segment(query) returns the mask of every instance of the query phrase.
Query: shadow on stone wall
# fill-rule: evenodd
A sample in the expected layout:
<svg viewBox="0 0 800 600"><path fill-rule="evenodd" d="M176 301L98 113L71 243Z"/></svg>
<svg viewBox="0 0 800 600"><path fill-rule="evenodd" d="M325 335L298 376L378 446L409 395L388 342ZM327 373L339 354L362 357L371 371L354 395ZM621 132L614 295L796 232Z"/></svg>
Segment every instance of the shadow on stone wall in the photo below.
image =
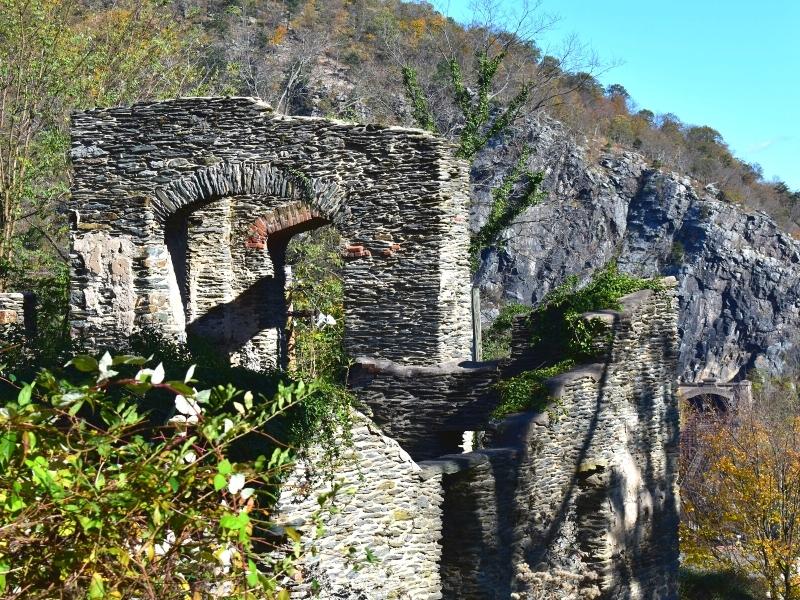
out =
<svg viewBox="0 0 800 600"><path fill-rule="evenodd" d="M673 387L676 374L677 345L672 290L639 292L623 299L623 310L614 314L613 342L604 362L578 368L548 381L554 401L547 412L513 414L486 431L486 448L467 454L445 456L420 463L427 473L441 473L445 500L441 573L445 599L506 599L512 591L526 590L532 597L559 597L579 590L612 600L671 599L677 598L677 487L678 416Z"/></svg>

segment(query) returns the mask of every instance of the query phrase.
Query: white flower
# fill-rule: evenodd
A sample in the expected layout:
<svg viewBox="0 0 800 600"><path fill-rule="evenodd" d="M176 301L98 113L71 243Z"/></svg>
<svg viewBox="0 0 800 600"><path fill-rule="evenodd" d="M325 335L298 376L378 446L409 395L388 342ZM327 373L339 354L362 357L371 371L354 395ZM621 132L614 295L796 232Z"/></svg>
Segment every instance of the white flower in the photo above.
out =
<svg viewBox="0 0 800 600"><path fill-rule="evenodd" d="M99 380L101 381L109 378L113 376L118 374L118 372L111 369L113 362L111 355L106 351L98 363L98 369L101 376Z"/></svg>
<svg viewBox="0 0 800 600"><path fill-rule="evenodd" d="M315 324L317 328L323 328L327 326L331 326L336 324L336 320L333 316L328 314L320 313L317 318Z"/></svg>
<svg viewBox="0 0 800 600"><path fill-rule="evenodd" d="M162 556L166 554L175 542L175 535L173 531L169 530L166 533L165 540L161 543L154 545L154 551L157 556Z"/></svg>
<svg viewBox="0 0 800 600"><path fill-rule="evenodd" d="M252 488L243 488L240 493L240 497L244 500L246 500L252 496L255 490Z"/></svg>
<svg viewBox="0 0 800 600"><path fill-rule="evenodd" d="M175 410L181 414L176 415L170 419L170 422L174 422L192 424L197 424L199 417L202 413L202 410L198 404L191 398L187 398L179 394L175 398Z"/></svg>
<svg viewBox="0 0 800 600"><path fill-rule="evenodd" d="M196 366L196 365L192 364L189 368L186 373L185 377L184 382L187 383L192 379Z"/></svg>
<svg viewBox="0 0 800 600"><path fill-rule="evenodd" d="M244 487L245 483L245 478L244 474L237 474L232 475L229 481L228 488L229 492L233 495L235 495L241 491Z"/></svg>
<svg viewBox="0 0 800 600"><path fill-rule="evenodd" d="M163 364L159 363L155 369L142 369L136 374L135 379L136 381L145 382L148 375L151 384L159 384L163 382L165 375Z"/></svg>
<svg viewBox="0 0 800 600"><path fill-rule="evenodd" d="M188 463L186 464L191 464L195 462L197 458L196 454L192 451L188 451L183 457L184 462Z"/></svg>
<svg viewBox="0 0 800 600"><path fill-rule="evenodd" d="M223 421L223 425L224 433L228 433L234 426L234 424L232 420L226 417Z"/></svg>
<svg viewBox="0 0 800 600"><path fill-rule="evenodd" d="M227 567L231 565L231 559L238 553L228 545L220 550L216 553L216 557L222 565Z"/></svg>

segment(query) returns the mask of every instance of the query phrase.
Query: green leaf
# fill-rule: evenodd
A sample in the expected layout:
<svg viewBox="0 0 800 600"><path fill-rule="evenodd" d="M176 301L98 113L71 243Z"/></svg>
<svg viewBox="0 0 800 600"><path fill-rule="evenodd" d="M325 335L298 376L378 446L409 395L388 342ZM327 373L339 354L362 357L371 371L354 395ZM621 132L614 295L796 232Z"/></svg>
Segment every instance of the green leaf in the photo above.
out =
<svg viewBox="0 0 800 600"><path fill-rule="evenodd" d="M185 383L181 381L169 381L165 383L176 391L185 396L190 397L195 394L194 389Z"/></svg>
<svg viewBox="0 0 800 600"><path fill-rule="evenodd" d="M231 473L233 469L231 464L226 458L218 464L218 472L222 475L227 475Z"/></svg>
<svg viewBox="0 0 800 600"><path fill-rule="evenodd" d="M94 573L91 579L88 592L88 598L91 600L103 600L105 597L105 590L102 576L98 573Z"/></svg>
<svg viewBox="0 0 800 600"><path fill-rule="evenodd" d="M134 365L139 366L145 364L148 360L142 356L128 355L113 356L112 363L113 366L124 365Z"/></svg>
<svg viewBox="0 0 800 600"><path fill-rule="evenodd" d="M84 400L79 400L72 405L68 411L69 416L75 416L84 404Z"/></svg>
<svg viewBox="0 0 800 600"><path fill-rule="evenodd" d="M102 472L98 472L95 481L95 488L99 490L103 488L105 484L105 477L103 473Z"/></svg>
<svg viewBox="0 0 800 600"><path fill-rule="evenodd" d="M13 455L16 449L17 433L10 431L6 431L0 438L0 464L4 465L8 463Z"/></svg>
<svg viewBox="0 0 800 600"><path fill-rule="evenodd" d="M20 391L18 395L18 404L20 407L28 405L31 401L32 392L33 386L32 384L26 384Z"/></svg>
<svg viewBox="0 0 800 600"><path fill-rule="evenodd" d="M258 570L255 563L252 559L248 559L248 568L246 578L247 582L250 587L254 587L258 586L259 581L258 576Z"/></svg>
<svg viewBox="0 0 800 600"><path fill-rule="evenodd" d="M237 516L230 513L227 513L222 516L220 520L220 528L227 529L233 531L237 531L246 527L250 523L249 515L245 512L240 512Z"/></svg>
<svg viewBox="0 0 800 600"><path fill-rule="evenodd" d="M97 361L94 357L87 355L78 355L68 362L65 366L73 366L80 371L85 372L94 372L98 370L99 366Z"/></svg>
<svg viewBox="0 0 800 600"><path fill-rule="evenodd" d="M27 431L23 433L23 440L27 443L28 451L30 452L34 450L37 444L37 439L33 431Z"/></svg>
<svg viewBox="0 0 800 600"><path fill-rule="evenodd" d="M215 490L218 491L224 488L227 484L227 480L224 475L217 473L214 478L213 482Z"/></svg>
<svg viewBox="0 0 800 600"><path fill-rule="evenodd" d="M285 531L288 537L294 542L301 542L301 534L295 529L291 527L285 527Z"/></svg>

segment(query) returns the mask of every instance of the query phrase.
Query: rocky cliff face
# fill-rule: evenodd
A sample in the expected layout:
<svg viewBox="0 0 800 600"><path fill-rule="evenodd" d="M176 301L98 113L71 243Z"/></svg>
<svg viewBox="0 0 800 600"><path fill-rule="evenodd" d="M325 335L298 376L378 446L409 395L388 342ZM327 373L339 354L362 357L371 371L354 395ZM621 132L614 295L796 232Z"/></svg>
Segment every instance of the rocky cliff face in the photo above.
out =
<svg viewBox="0 0 800 600"><path fill-rule="evenodd" d="M714 189L699 190L685 177L652 169L641 156L631 153L605 153L596 157L575 142L559 123L541 116L518 126L510 136L483 152L474 165L475 198L471 224L477 228L486 218L491 188L499 183L506 165L513 163L513 145L526 140L535 150L530 166L545 173L546 200L527 210L509 230L504 249L485 251L478 277L482 291L484 320L490 320L504 302L535 304L573 273L586 281L596 269L616 259L621 270L638 276L675 275L679 281L681 350L680 367L684 381L696 381L709 377L727 380L744 377L754 367L780 370L798 334L798 314L800 310L800 244L783 232L764 212L750 213L716 199Z"/></svg>

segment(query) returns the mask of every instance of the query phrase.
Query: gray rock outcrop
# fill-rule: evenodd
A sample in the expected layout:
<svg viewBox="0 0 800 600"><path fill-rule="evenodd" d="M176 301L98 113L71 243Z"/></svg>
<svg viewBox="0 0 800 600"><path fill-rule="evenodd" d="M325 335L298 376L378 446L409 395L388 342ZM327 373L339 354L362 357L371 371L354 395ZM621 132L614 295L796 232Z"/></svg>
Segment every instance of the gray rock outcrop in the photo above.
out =
<svg viewBox="0 0 800 600"><path fill-rule="evenodd" d="M512 301L535 305L573 273L585 282L596 269L616 259L621 271L639 276L676 275L680 307L680 371L685 382L712 377L725 381L744 377L753 367L780 371L798 333L797 323L800 300L800 244L782 230L764 212L748 212L737 206L719 200L713 187L702 189L686 177L653 169L639 154L605 152L595 158L589 149L577 144L560 123L542 116L518 125L511 134L480 155L473 168L475 200L471 217L473 229L483 223L487 215L491 189L500 182L506 165L513 164L515 147L525 140L535 149L529 166L545 173L543 187L548 197L526 211L508 231L504 247L485 251L478 277L482 291L484 320L492 320L501 304Z"/></svg>

